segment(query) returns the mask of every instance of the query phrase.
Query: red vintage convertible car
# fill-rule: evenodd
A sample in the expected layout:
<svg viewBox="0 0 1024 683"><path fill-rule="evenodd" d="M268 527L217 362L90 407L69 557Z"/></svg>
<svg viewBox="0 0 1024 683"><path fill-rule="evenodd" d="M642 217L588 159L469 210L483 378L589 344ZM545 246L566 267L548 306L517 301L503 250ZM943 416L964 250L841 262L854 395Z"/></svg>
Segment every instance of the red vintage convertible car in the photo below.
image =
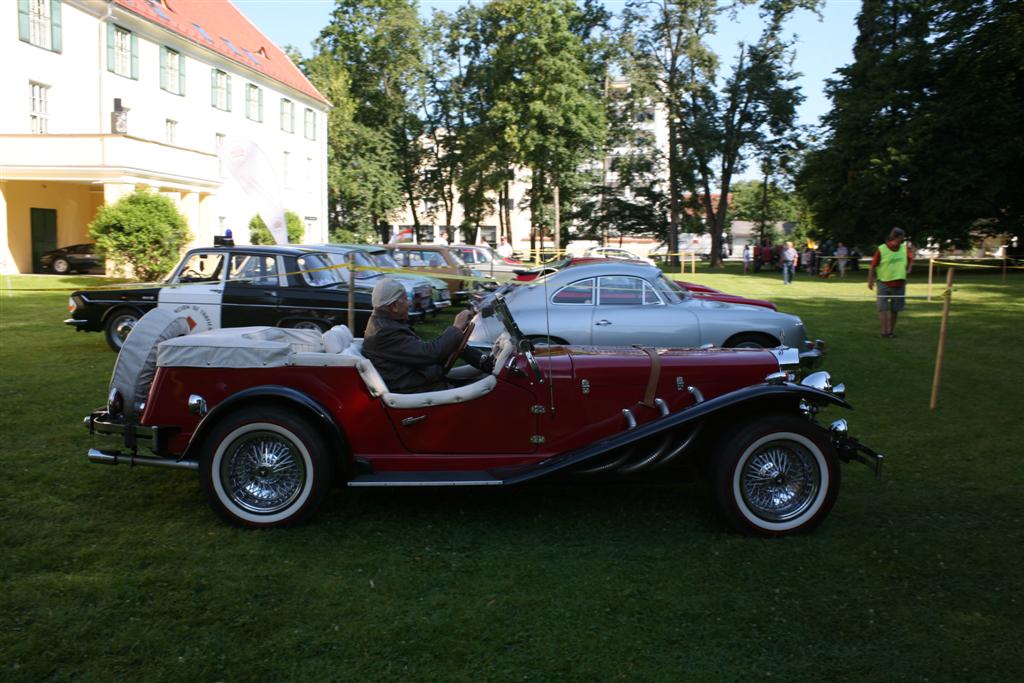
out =
<svg viewBox="0 0 1024 683"><path fill-rule="evenodd" d="M106 406L85 418L90 432L118 439L114 449L90 449L88 458L95 463L144 465L197 470L212 509L229 522L245 527L272 527L298 522L312 516L337 481L353 487L518 485L544 478L655 478L659 481L705 475L725 520L742 533L771 536L810 530L826 516L838 496L841 461L857 460L879 468L882 457L850 436L844 419L823 428L814 418L826 406L848 407L842 385L833 386L826 372L817 372L796 384L797 350L608 348L563 346L532 348L499 296L483 316L495 315L506 329L493 344L494 371L486 374L466 365L450 371L454 389L418 394L393 394L360 350L361 344L342 325L325 332L262 327L223 329L189 335L186 326L169 311L156 308L139 321L118 357Z"/></svg>

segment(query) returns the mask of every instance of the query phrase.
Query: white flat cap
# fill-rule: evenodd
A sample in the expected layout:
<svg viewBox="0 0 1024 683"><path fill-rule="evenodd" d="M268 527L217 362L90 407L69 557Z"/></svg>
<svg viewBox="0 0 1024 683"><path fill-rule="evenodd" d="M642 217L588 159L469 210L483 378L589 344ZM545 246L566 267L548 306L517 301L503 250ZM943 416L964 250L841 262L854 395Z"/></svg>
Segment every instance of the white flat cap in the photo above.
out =
<svg viewBox="0 0 1024 683"><path fill-rule="evenodd" d="M406 296L406 289L400 282L392 278L383 278L375 284L372 294L372 307L379 308L385 307Z"/></svg>

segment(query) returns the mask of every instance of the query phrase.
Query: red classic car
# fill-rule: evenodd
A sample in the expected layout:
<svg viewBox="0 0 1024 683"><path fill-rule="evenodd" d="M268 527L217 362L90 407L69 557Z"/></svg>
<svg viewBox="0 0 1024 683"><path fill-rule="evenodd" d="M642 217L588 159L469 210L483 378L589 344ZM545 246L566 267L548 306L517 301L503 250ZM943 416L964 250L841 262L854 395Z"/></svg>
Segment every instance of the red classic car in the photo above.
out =
<svg viewBox="0 0 1024 683"><path fill-rule="evenodd" d="M341 325L324 332L264 327L223 329L194 334L167 309L154 309L140 320L119 354L106 406L85 418L90 432L118 439L115 449L90 449L88 458L95 463L143 465L197 470L212 509L233 525L270 527L296 523L313 515L337 481L352 487L519 485L542 478L654 477L659 481L706 475L724 519L742 533L771 536L810 530L827 515L840 489L840 461L858 460L879 469L882 457L848 435L845 419L823 428L814 420L821 407L847 406L842 385L833 386L826 372L818 372L795 383L796 350L611 348L562 346L534 348L520 332L500 296L481 315L499 319L505 329L492 346L493 373L459 365L448 374L455 388L420 394L393 394L360 350L362 342Z"/></svg>

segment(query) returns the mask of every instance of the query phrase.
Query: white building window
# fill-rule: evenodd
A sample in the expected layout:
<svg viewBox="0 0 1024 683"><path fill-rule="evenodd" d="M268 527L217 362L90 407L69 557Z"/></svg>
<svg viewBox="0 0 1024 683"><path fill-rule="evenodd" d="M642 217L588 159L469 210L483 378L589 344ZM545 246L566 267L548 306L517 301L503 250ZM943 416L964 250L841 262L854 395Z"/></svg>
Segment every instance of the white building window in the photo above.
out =
<svg viewBox="0 0 1024 683"><path fill-rule="evenodd" d="M47 49L51 49L51 27L52 23L51 8L49 0L31 0L30 5L30 42L34 45Z"/></svg>
<svg viewBox="0 0 1024 683"><path fill-rule="evenodd" d="M225 111L231 111L231 77L226 73L217 69L211 69L211 105L215 108Z"/></svg>
<svg viewBox="0 0 1024 683"><path fill-rule="evenodd" d="M283 171L282 173L283 185L286 189L291 187L290 170L290 153L286 151L283 154Z"/></svg>
<svg viewBox="0 0 1024 683"><path fill-rule="evenodd" d="M282 98L280 109L280 125L282 130L289 133L294 133L295 127L294 103L287 99Z"/></svg>
<svg viewBox="0 0 1024 683"><path fill-rule="evenodd" d="M138 48L137 37L134 33L113 24L108 24L107 47L107 70L122 76L134 79L138 79Z"/></svg>
<svg viewBox="0 0 1024 683"><path fill-rule="evenodd" d="M165 121L165 141L169 144L176 144L176 134L178 121L167 119Z"/></svg>
<svg viewBox="0 0 1024 683"><path fill-rule="evenodd" d="M46 134L48 131L48 97L49 87L40 83L30 82L30 96L31 100L30 109L30 121L32 134Z"/></svg>
<svg viewBox="0 0 1024 683"><path fill-rule="evenodd" d="M307 108L304 111L304 129L305 137L310 140L316 140L316 118L314 110Z"/></svg>
<svg viewBox="0 0 1024 683"><path fill-rule="evenodd" d="M160 88L175 95L185 95L185 82L184 59L180 53L167 47L161 47L160 56Z"/></svg>
<svg viewBox="0 0 1024 683"><path fill-rule="evenodd" d="M19 0L18 7L19 39L23 41L44 49L56 52L61 52L61 0Z"/></svg>
<svg viewBox="0 0 1024 683"><path fill-rule="evenodd" d="M251 120L259 122L263 122L263 93L262 89L252 84L246 85L246 117Z"/></svg>

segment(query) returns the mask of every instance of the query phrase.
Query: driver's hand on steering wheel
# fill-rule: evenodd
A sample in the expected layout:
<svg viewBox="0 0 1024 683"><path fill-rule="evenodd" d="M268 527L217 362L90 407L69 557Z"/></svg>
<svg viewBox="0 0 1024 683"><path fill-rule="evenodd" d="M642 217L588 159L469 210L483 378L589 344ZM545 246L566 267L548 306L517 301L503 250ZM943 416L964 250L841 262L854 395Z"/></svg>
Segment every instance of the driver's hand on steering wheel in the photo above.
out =
<svg viewBox="0 0 1024 683"><path fill-rule="evenodd" d="M460 312L455 318L452 325L460 331L464 331L474 316L474 312L467 309Z"/></svg>

